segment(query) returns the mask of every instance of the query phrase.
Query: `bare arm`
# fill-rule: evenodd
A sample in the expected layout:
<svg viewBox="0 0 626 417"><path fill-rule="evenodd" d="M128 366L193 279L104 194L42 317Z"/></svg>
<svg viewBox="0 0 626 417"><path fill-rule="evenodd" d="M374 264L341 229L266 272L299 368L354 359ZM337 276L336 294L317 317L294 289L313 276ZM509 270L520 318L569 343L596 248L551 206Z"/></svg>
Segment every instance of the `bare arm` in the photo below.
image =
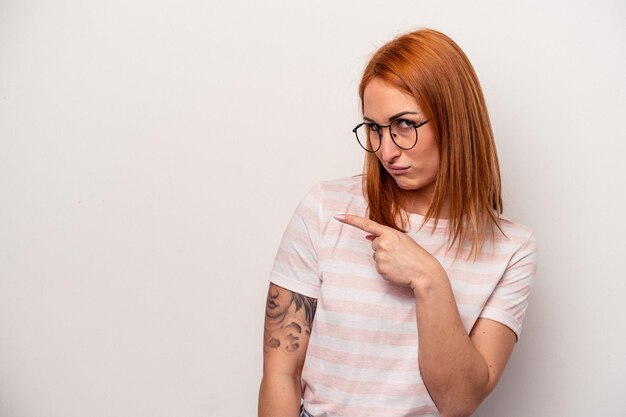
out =
<svg viewBox="0 0 626 417"><path fill-rule="evenodd" d="M419 354L420 370L426 386L443 417L467 416L471 414L494 388L502 373L515 344L516 336L507 326L491 320L479 318L469 336L466 332L462 324L453 294L446 276L444 281L427 289L414 290L416 297L416 311L419 337Z"/></svg>
<svg viewBox="0 0 626 417"><path fill-rule="evenodd" d="M316 308L317 300L285 289L274 284L270 284L268 292L265 317L263 349L264 353L263 377L261 382L259 398L259 417L299 417L301 399L301 382L300 378Z"/></svg>

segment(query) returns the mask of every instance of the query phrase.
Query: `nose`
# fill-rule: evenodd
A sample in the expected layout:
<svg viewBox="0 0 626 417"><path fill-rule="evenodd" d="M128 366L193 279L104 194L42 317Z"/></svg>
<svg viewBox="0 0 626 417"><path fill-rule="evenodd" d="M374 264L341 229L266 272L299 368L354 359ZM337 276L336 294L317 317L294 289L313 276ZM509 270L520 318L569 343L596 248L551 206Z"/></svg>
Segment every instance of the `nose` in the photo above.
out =
<svg viewBox="0 0 626 417"><path fill-rule="evenodd" d="M382 134L380 147L376 153L379 158L384 162L388 163L392 162L399 157L401 153L401 149L394 142L391 137L391 132L389 127L382 130Z"/></svg>

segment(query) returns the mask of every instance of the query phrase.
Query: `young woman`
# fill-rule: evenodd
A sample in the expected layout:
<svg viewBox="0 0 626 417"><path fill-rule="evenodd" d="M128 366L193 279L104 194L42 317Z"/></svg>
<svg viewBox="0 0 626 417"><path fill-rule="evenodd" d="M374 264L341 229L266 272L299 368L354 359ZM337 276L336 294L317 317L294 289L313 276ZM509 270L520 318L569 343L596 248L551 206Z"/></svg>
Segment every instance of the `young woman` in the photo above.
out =
<svg viewBox="0 0 626 417"><path fill-rule="evenodd" d="M432 30L421 30L395 38L377 51L367 65L359 87L364 121L352 130L366 153L364 175L322 183L314 187L298 206L282 240L271 275L267 303L264 342L264 370L259 402L259 417L469 416L494 388L504 369L522 327L536 265L536 246L531 230L503 216L498 162L487 110L476 74L462 50L447 36Z"/></svg>

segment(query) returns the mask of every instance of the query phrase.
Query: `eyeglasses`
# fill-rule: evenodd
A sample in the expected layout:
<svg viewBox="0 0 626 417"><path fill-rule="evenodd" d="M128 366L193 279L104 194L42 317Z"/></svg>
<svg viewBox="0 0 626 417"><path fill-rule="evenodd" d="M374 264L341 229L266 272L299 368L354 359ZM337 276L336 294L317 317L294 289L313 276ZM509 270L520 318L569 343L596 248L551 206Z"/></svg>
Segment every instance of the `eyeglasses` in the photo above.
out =
<svg viewBox="0 0 626 417"><path fill-rule="evenodd" d="M365 122L357 125L352 131L354 132L358 142L361 147L368 152L374 152L379 151L382 141L384 127L389 129L390 136L395 145L404 150L412 149L416 145L418 138L418 128L429 122L427 120L418 124L414 122L404 119L396 119L386 126Z"/></svg>

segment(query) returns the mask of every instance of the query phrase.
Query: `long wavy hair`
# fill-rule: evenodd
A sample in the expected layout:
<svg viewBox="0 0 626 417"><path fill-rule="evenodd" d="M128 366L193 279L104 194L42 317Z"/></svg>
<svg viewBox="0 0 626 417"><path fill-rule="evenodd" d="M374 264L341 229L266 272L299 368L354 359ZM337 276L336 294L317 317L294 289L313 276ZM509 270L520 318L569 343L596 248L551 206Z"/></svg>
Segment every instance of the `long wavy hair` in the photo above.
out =
<svg viewBox="0 0 626 417"><path fill-rule="evenodd" d="M452 39L435 30L423 29L397 37L377 50L365 68L359 87L359 92L363 110L363 96L365 87L372 79L376 78L413 96L434 130L438 144L440 159L433 200L423 222L433 219L435 228L446 201L448 210L449 250L458 242L457 257L467 241L471 242L468 258L476 259L489 235L493 241L496 228L500 230L500 216L502 212L501 181L493 134L483 94L476 74L466 55ZM372 220L399 230L407 230L408 218L405 208L411 193L400 189L373 153L368 153L365 159L364 170L369 216Z"/></svg>

